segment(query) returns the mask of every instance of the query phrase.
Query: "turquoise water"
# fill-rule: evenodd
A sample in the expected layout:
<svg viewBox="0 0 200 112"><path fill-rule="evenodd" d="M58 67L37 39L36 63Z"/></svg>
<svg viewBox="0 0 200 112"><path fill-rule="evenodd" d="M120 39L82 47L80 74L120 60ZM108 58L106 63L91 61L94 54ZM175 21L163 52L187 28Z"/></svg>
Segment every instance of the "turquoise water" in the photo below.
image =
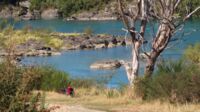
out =
<svg viewBox="0 0 200 112"><path fill-rule="evenodd" d="M130 59L131 57L130 51L130 47L116 47L116 48L96 50L73 51L67 52L63 52L63 54L59 56L45 57L30 57L24 58L23 63L26 64L46 64L51 65L61 70L68 72L72 77L87 78L94 78L101 79L107 77L111 78L108 84L109 87L115 87L121 84L127 84L128 81L123 67L117 70L92 70L89 68L90 64L94 62L99 60L112 59ZM105 33L115 35L124 35L124 32L120 29L124 26L121 21L68 21L68 22L60 20L36 20L32 21L19 21L14 23L14 27L17 29L20 29L26 26L30 26L33 28L40 28L49 29L53 31L60 32L83 32L86 27L89 27L93 29L95 33ZM191 20L185 24L184 30L177 34L176 34L174 38L182 38L177 42L171 42L170 47L160 56L169 59L178 59L181 55L186 47L191 44L198 42L200 42L200 20ZM158 24L155 23L150 23L147 28L146 40L151 41L152 33L148 33L153 30L151 29ZM142 69L139 70L142 75L143 67L143 63L141 63ZM148 49L150 45L143 46Z"/></svg>
<svg viewBox="0 0 200 112"><path fill-rule="evenodd" d="M98 33L115 34L124 34L124 32L120 29L124 26L123 25L120 21L83 21L64 21L59 19L57 20L39 20L21 21L16 21L10 20L10 23L14 24L14 27L18 29L24 28L26 26L30 26L31 28L38 29L36 28L43 29L47 29L58 32L83 32L85 28L90 28L95 32L93 33Z"/></svg>

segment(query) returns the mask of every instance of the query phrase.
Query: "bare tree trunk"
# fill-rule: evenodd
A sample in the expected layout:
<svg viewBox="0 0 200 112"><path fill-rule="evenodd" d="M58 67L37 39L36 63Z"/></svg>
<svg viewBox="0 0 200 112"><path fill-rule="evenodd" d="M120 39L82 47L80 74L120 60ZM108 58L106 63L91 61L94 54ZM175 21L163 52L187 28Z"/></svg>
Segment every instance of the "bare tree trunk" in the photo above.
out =
<svg viewBox="0 0 200 112"><path fill-rule="evenodd" d="M157 59L160 54L166 47L167 46L172 35L171 36L172 32L172 28L171 30L170 25L167 20L163 20L163 21L159 27L156 37L153 42L152 47L152 51L151 51L149 56L147 60L145 71L145 75L148 77L151 77L152 73L153 73L156 62Z"/></svg>
<svg viewBox="0 0 200 112"><path fill-rule="evenodd" d="M123 61L122 65L123 64L124 65L127 75L130 85L132 85L134 81L138 76L139 66L139 51L140 47L143 43L145 30L146 29L147 19L148 6L148 2L145 0L138 0L136 5L137 9L129 9L129 11L125 13L121 0L118 0L120 11L122 18L123 21L129 32L131 36L132 44L132 59L131 63L127 63ZM137 33L136 29L135 28L135 23L137 19L138 21L140 17L141 21L142 19L140 29L140 33Z"/></svg>
<svg viewBox="0 0 200 112"><path fill-rule="evenodd" d="M131 63L126 62L122 61L124 62L122 64L124 65L127 75L127 77L129 81L130 85L133 85L134 80L138 77L139 65L139 50L141 43L141 41L136 39L136 37L135 28L131 28L132 30L132 32L130 32L132 39L132 59Z"/></svg>
<svg viewBox="0 0 200 112"><path fill-rule="evenodd" d="M145 71L145 76L147 77L151 77L152 72L153 73L155 65L156 60L159 54L160 53L155 52L157 51L152 51L149 58L147 60Z"/></svg>
<svg viewBox="0 0 200 112"><path fill-rule="evenodd" d="M136 46L140 44L137 42L136 43L136 44L133 46L132 51L132 61L129 65L129 63L125 63L124 61L124 65L127 75L127 77L129 81L130 85L133 85L134 80L138 77L139 65L139 46Z"/></svg>

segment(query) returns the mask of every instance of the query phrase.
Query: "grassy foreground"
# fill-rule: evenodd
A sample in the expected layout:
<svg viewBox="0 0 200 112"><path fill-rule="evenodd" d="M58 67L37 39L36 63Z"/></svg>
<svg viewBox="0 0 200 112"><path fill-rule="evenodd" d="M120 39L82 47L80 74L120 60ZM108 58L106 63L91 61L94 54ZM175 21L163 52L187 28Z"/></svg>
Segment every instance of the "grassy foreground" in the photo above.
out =
<svg viewBox="0 0 200 112"><path fill-rule="evenodd" d="M97 94L100 91L94 88L90 90L84 89L78 88L80 89L76 89L77 96L73 97L74 98L65 95L53 92L46 92L46 105L52 104L56 105L60 105L60 109L64 106L75 106L79 105L92 109L105 111L112 112L200 112L200 104L172 104L170 103L157 101L145 102L140 99L133 96L128 91L125 95L119 94L116 90L114 94L118 94L120 96L114 96L111 98L109 98L108 93L112 90L107 90L101 91L103 93ZM59 109L56 110L59 111Z"/></svg>

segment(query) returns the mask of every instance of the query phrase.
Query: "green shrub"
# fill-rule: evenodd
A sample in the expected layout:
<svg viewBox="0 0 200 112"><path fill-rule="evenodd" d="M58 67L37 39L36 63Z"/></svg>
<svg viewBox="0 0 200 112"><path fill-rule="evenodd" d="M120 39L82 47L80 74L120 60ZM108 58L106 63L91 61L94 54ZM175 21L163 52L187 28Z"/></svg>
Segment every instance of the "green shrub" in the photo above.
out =
<svg viewBox="0 0 200 112"><path fill-rule="evenodd" d="M60 12L62 12L64 17L70 16L72 14L80 11L94 9L92 8L98 9L102 7L102 6L112 0L31 0L31 9L43 10L47 8L58 8Z"/></svg>
<svg viewBox="0 0 200 112"><path fill-rule="evenodd" d="M49 40L48 45L58 50L62 47L64 42L62 42L64 41L58 38L53 38Z"/></svg>
<svg viewBox="0 0 200 112"><path fill-rule="evenodd" d="M198 43L192 46L190 46L185 50L184 54L184 57L188 60L192 61L194 63L200 63L200 44Z"/></svg>
<svg viewBox="0 0 200 112"><path fill-rule="evenodd" d="M41 76L40 79L39 78L35 84L37 85L35 85L36 89L50 91L60 91L62 89L66 88L68 86L69 82L69 75L67 73L57 70L52 67L40 67L36 68L33 69L35 69L35 73L39 74Z"/></svg>
<svg viewBox="0 0 200 112"><path fill-rule="evenodd" d="M145 100L154 100L158 99L163 100L167 100L171 102L178 102L182 103L191 102L200 102L200 90L199 86L200 82L200 70L198 66L187 63L185 63L181 61L176 61L178 62L172 62L164 63L158 66L158 70L157 71L152 78L140 78L136 81L135 86L135 91L137 95L141 97Z"/></svg>
<svg viewBox="0 0 200 112"><path fill-rule="evenodd" d="M105 93L107 98L113 98L120 97L121 93L120 94L119 90L114 89L110 89L105 92L107 93Z"/></svg>
<svg viewBox="0 0 200 112"><path fill-rule="evenodd" d="M40 95L38 94L37 94L33 96L31 93L34 87L34 82L36 82L38 75L32 72L32 69L23 69L11 64L12 63L5 62L0 64L0 106L0 111L4 112L5 111L10 112L29 111L39 111L36 105L38 105Z"/></svg>

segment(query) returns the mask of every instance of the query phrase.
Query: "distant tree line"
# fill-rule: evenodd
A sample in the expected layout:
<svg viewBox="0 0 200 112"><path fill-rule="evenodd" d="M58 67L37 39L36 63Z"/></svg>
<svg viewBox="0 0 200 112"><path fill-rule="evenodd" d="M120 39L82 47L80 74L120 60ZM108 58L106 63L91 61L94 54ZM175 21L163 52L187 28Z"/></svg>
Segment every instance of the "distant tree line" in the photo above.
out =
<svg viewBox="0 0 200 112"><path fill-rule="evenodd" d="M64 16L68 16L74 13L84 10L90 10L92 9L97 10L101 9L104 5L111 1L112 0L31 0L31 9L33 9L42 10L50 7L57 8L62 12Z"/></svg>
<svg viewBox="0 0 200 112"><path fill-rule="evenodd" d="M102 8L103 8L104 5L109 3L110 2L115 0L30 0L31 4L31 9L43 10L47 8L53 7L54 8L58 8L63 14L63 16L69 16L74 13L84 10L98 10ZM178 15L181 16L185 15L189 13L193 10L198 6L200 5L200 4L199 0L182 0L180 5L179 6L177 10L179 11ZM21 1L25 1L23 0L0 0L0 3L3 4L11 4L16 5ZM200 12L198 12L193 16L200 16ZM130 2L134 0L126 0ZM187 11L187 12L185 11L186 9Z"/></svg>

